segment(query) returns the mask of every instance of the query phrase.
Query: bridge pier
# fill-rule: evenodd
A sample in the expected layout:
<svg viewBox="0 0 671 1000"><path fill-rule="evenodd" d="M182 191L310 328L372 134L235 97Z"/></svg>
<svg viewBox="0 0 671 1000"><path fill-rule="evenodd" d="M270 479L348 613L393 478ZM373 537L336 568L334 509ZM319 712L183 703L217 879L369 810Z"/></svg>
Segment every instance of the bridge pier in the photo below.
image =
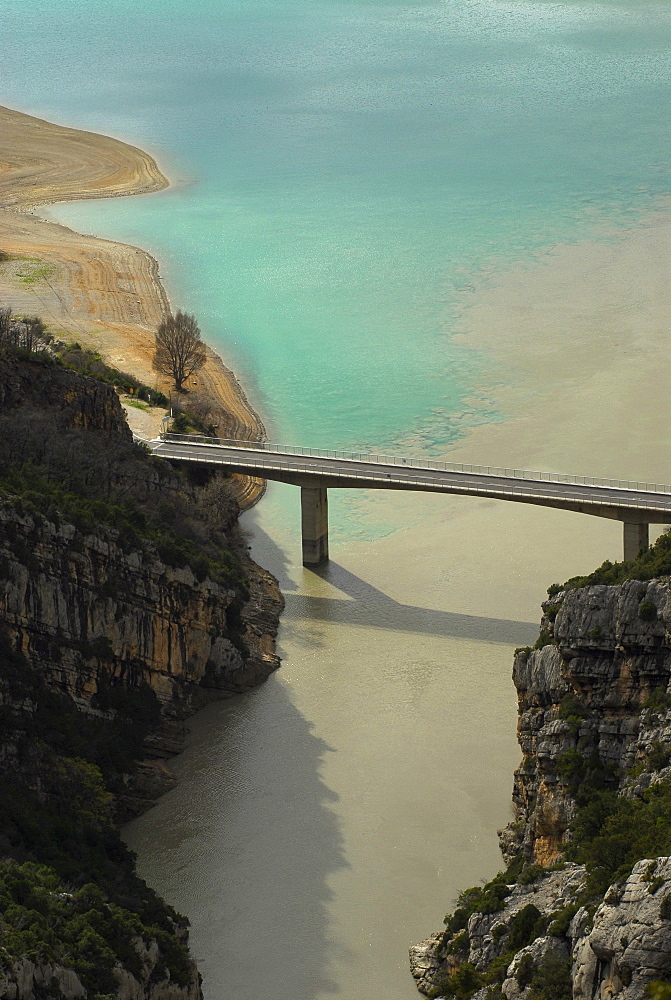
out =
<svg viewBox="0 0 671 1000"><path fill-rule="evenodd" d="M317 488L301 486L302 540L302 561L305 566L316 566L329 559L328 545L328 508L327 489L322 487Z"/></svg>
<svg viewBox="0 0 671 1000"><path fill-rule="evenodd" d="M649 545L649 523L636 523L624 521L624 560L629 561L634 560L639 554L648 549Z"/></svg>

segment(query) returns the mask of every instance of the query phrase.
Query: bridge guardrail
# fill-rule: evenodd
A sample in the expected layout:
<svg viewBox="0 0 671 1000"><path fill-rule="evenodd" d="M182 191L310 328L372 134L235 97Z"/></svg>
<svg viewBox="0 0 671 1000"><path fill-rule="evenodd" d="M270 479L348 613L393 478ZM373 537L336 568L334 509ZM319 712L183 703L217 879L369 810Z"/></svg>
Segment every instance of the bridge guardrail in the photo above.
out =
<svg viewBox="0 0 671 1000"><path fill-rule="evenodd" d="M645 511L668 512L671 518L671 495L667 506L642 502L631 496L621 495L615 502L607 497L579 492L546 489L535 494L525 487L525 479L520 477L519 484L507 484L495 487L490 484L468 483L468 494L510 496L523 495L541 500L573 501L577 503L616 508L623 507ZM320 469L294 461L290 462L274 461L272 466L258 459L249 459L244 462L245 468L259 470L260 479L269 470L320 477L359 480L374 480L384 483L388 481L387 476L382 474L376 476L362 470L339 466ZM437 485L436 480L428 477L407 475L395 481L411 485L433 487ZM570 485L589 487L594 485L598 489L600 484L589 481L584 483L537 479L528 481L547 483L548 487ZM476 475L486 474L486 470L481 471L481 467L464 466L444 470L451 472L472 473ZM194 443L192 435L180 435L178 440L173 440L175 444ZM201 439L202 444L220 443L220 439ZM180 459L195 461L199 459L181 455ZM169 445L171 438L167 438L164 442ZM615 481L602 481L605 485ZM322 455L309 457L332 457ZM426 471L443 471L442 469L430 470Z"/></svg>
<svg viewBox="0 0 671 1000"><path fill-rule="evenodd" d="M262 450L279 455L294 455L315 458L343 459L347 461L365 462L374 465L392 465L402 468L494 476L501 478L582 486L592 486L643 492L671 494L671 485L565 475L552 473L455 463L442 462L425 459L403 458L396 456L326 449L317 449L260 442L250 442L212 437L164 432L159 435L164 442L174 441L178 443L205 444L250 451ZM353 475L349 470L346 475Z"/></svg>

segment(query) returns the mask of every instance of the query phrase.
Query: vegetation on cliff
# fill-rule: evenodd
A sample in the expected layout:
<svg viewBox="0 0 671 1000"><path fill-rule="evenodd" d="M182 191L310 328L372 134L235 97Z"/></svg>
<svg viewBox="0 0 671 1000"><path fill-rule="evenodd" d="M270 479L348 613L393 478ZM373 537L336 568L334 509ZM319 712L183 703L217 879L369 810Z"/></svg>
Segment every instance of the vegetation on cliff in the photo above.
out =
<svg viewBox="0 0 671 1000"><path fill-rule="evenodd" d="M671 534L667 529L653 545L641 553L633 560L612 563L608 560L590 574L573 577L563 584L553 584L548 589L548 594L551 598L565 589L576 589L594 585L616 585L629 580L647 581L656 578L671 575Z"/></svg>
<svg viewBox="0 0 671 1000"><path fill-rule="evenodd" d="M507 869L486 884L462 892L442 931L410 951L419 989L428 996L504 1000L583 1000L601 989L625 1000L664 995L671 990L671 580L671 537L665 533L651 550L633 562L603 566L593 574L550 589L537 646L517 651L513 673L519 696L519 739L525 757L515 776L516 821L500 834Z"/></svg>
<svg viewBox="0 0 671 1000"><path fill-rule="evenodd" d="M32 974L46 997L66 996L66 973L77 976L74 995L104 1000L118 995L124 976L132 976L140 995L156 1000L169 985L171 997L197 998L198 977L188 952L185 922L136 876L132 854L123 845L115 828L119 818L135 807L133 797L150 741L161 745L163 731L199 700L196 692L262 680L258 665L245 677L249 630L244 614L251 587L236 544L230 540L238 509L223 476L188 479L132 441L115 392L109 385L14 349L0 357L0 978ZM188 606L189 600L200 608L203 622L212 621L217 634L198 636L200 662L189 646L190 622L179 623L170 607ZM143 638L121 639L134 621L143 622ZM165 627L168 642L163 652L149 631ZM243 678L226 681L227 664ZM268 655L266 673L277 663Z"/></svg>

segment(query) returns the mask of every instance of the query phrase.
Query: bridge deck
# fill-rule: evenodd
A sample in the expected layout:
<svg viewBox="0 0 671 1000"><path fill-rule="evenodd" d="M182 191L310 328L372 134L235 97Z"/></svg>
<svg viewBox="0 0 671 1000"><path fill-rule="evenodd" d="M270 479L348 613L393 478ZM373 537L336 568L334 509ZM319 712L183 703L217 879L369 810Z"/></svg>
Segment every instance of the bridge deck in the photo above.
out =
<svg viewBox="0 0 671 1000"><path fill-rule="evenodd" d="M149 444L155 454L170 460L222 465L241 473L313 488L369 488L439 492L479 496L563 508L634 523L666 523L671 521L671 485L636 483L617 480L593 479L519 470L453 464L381 455L287 447L262 443L231 442L189 435L168 434Z"/></svg>

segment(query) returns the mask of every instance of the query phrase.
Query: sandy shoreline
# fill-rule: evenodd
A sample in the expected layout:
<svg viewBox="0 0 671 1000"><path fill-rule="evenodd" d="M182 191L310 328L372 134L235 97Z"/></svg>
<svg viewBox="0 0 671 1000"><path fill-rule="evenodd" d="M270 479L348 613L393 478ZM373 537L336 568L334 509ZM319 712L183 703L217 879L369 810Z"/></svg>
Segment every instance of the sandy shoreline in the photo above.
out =
<svg viewBox="0 0 671 1000"><path fill-rule="evenodd" d="M57 125L0 106L0 131L4 139L0 153L0 250L16 259L0 263L0 301L18 313L39 314L53 333L96 348L115 366L129 371L148 384L167 389L152 370L153 335L169 305L154 257L139 248L78 233L33 214L38 207L66 201L147 194L164 190L170 184L149 154L114 138ZM199 376L199 391L216 401L216 419L221 436L255 441L266 436L262 421L248 401L235 376L214 351L208 347L208 363ZM247 479L239 497L246 507L260 496L260 482Z"/></svg>
<svg viewBox="0 0 671 1000"><path fill-rule="evenodd" d="M534 261L486 275L461 297L458 339L487 358L491 381L478 390L491 398L502 420L468 429L444 456L450 460L646 481L671 482L671 444L661 431L671 419L671 396L667 374L668 334L671 323L669 264L671 257L671 214L667 203L660 203L659 210L606 237L548 249ZM153 257L135 247L84 235L30 213L37 207L61 201L159 192L169 184L150 155L116 139L56 125L0 107L0 124L4 142L0 164L0 250L31 261L0 264L0 300L20 313L39 313L54 331L96 346L115 366L128 369L151 385L157 382L151 367L154 331L169 302ZM221 403L220 435L257 440L265 430L233 374L212 350L199 387ZM613 526L589 519L590 537L613 538ZM246 503L259 497L259 485L247 482ZM521 512L503 511L496 505L497 516L513 521Z"/></svg>

